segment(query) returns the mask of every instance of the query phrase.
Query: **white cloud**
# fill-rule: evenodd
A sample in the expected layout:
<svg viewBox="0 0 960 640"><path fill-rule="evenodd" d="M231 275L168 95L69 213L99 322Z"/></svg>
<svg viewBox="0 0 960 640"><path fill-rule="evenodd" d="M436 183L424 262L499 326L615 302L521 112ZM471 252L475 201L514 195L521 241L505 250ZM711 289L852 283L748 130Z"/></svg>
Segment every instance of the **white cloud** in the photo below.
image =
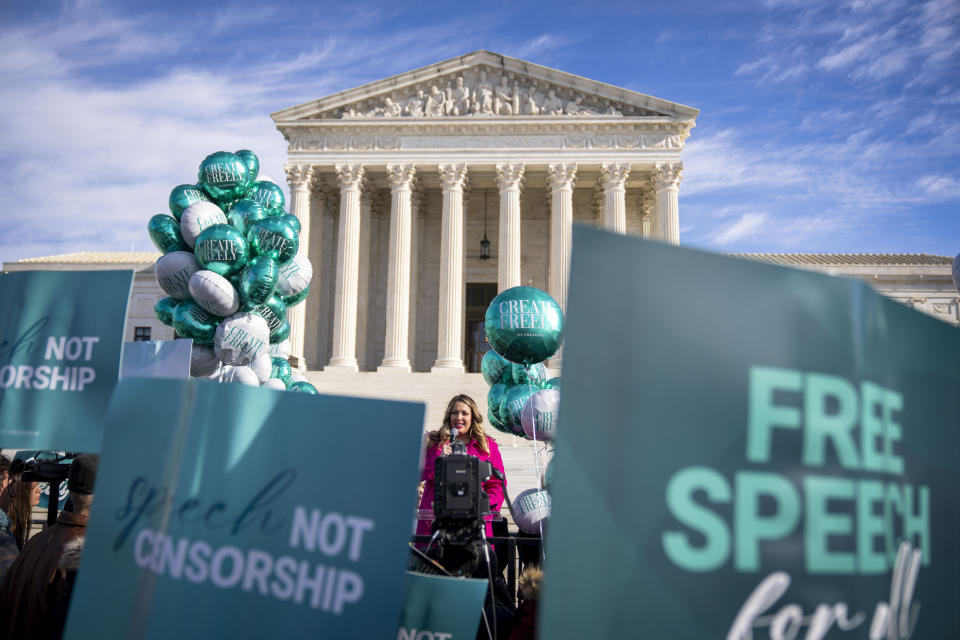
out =
<svg viewBox="0 0 960 640"><path fill-rule="evenodd" d="M768 219L768 214L763 212L749 212L742 215L734 222L721 228L715 235L712 242L720 247L758 234Z"/></svg>

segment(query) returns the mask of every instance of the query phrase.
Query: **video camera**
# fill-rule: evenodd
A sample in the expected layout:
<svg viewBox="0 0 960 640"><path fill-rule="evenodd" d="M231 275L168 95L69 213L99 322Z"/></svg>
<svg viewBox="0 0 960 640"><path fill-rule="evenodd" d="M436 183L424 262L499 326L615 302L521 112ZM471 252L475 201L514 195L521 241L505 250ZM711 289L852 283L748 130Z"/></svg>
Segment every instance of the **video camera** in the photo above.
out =
<svg viewBox="0 0 960 640"><path fill-rule="evenodd" d="M56 521L59 502L59 486L69 478L71 465L66 461L71 461L78 454L74 453L37 452L33 458L25 461L21 478L22 482L44 482L49 484L48 516L47 520L49 526Z"/></svg>
<svg viewBox="0 0 960 640"><path fill-rule="evenodd" d="M434 464L435 493L433 504L434 520L431 526L437 537L437 560L449 571L455 575L471 575L479 564L482 552L482 534L486 515L490 515L488 494L484 491L482 485L493 474L490 463L467 454L463 443L454 440L452 454L437 457Z"/></svg>

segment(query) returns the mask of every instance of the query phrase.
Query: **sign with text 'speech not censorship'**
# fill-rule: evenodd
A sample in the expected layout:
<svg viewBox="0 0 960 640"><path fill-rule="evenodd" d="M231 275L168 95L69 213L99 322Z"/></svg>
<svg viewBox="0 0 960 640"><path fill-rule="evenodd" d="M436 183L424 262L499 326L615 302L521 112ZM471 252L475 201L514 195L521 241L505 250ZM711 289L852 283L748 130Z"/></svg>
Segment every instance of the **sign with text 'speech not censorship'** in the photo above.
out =
<svg viewBox="0 0 960 640"><path fill-rule="evenodd" d="M403 604L404 574L415 493L424 409L422 404L290 393L210 382L131 378L120 381L109 410L88 537L67 624L67 638L163 638L272 637L394 637Z"/></svg>
<svg viewBox="0 0 960 640"><path fill-rule="evenodd" d="M118 377L127 303L133 282L133 271L89 271L77 272L38 271L0 274L0 441L3 448L99 452L103 418Z"/></svg>
<svg viewBox="0 0 960 640"><path fill-rule="evenodd" d="M549 535L540 637L631 637L748 640L800 638L960 638L960 551L958 545L960 466L960 331L877 294L863 283L579 228L575 230L552 520Z"/></svg>

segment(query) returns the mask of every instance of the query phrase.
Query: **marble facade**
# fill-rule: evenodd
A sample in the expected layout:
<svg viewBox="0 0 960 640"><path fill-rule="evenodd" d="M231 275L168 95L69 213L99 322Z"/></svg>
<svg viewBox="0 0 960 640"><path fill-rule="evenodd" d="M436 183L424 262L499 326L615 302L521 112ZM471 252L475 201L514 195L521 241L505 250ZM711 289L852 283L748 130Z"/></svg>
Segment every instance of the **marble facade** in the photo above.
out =
<svg viewBox="0 0 960 640"><path fill-rule="evenodd" d="M574 221L678 243L681 154L698 110L485 51L479 51L271 114L289 144L287 173L291 194L291 212L298 217L310 240L300 244L314 266L314 285L305 305L290 312L294 361L302 368L353 371L403 371L464 372L467 347L465 302L469 286L488 285L493 293L521 284L543 288L565 306L571 225ZM481 239L490 239L490 258L481 257Z"/></svg>

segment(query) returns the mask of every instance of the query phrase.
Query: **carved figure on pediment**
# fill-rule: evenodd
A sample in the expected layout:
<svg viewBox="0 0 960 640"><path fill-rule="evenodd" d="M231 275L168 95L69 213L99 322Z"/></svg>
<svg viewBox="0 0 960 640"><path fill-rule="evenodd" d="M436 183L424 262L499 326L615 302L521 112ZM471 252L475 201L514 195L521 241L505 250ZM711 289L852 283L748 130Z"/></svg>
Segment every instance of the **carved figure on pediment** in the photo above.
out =
<svg viewBox="0 0 960 640"><path fill-rule="evenodd" d="M530 89L524 92L522 113L525 115L540 115L540 105L536 98L536 93L534 89Z"/></svg>
<svg viewBox="0 0 960 640"><path fill-rule="evenodd" d="M408 115L415 117L421 117L424 115L425 103L425 95L423 89L418 89L415 95L407 100L403 111Z"/></svg>
<svg viewBox="0 0 960 640"><path fill-rule="evenodd" d="M427 100L426 105L426 115L429 117L439 117L444 115L446 98L443 92L440 91L437 86L433 85L430 90L430 95Z"/></svg>
<svg viewBox="0 0 960 640"><path fill-rule="evenodd" d="M447 111L448 115L467 115L470 111L470 90L465 84L462 76L458 76L455 80L454 86L448 88L449 99Z"/></svg>
<svg viewBox="0 0 960 640"><path fill-rule="evenodd" d="M481 70L478 82L474 89L473 96L473 113L490 115L494 115L494 100L493 102L494 92L493 87L487 79L486 70Z"/></svg>
<svg viewBox="0 0 960 640"><path fill-rule="evenodd" d="M562 115L564 111L564 105L562 100L556 96L555 90L550 89L542 106L541 113L552 115Z"/></svg>
<svg viewBox="0 0 960 640"><path fill-rule="evenodd" d="M508 85L508 80L506 76L501 76L499 85L496 87L494 95L494 113L497 115L513 115L514 111L513 105L514 99L514 93Z"/></svg>
<svg viewBox="0 0 960 640"><path fill-rule="evenodd" d="M400 105L392 100L389 96L384 99L383 115L387 117L400 117L402 114L402 109Z"/></svg>
<svg viewBox="0 0 960 640"><path fill-rule="evenodd" d="M359 113L353 108L351 107L344 110L341 116L342 119L350 119L355 118L359 116Z"/></svg>

